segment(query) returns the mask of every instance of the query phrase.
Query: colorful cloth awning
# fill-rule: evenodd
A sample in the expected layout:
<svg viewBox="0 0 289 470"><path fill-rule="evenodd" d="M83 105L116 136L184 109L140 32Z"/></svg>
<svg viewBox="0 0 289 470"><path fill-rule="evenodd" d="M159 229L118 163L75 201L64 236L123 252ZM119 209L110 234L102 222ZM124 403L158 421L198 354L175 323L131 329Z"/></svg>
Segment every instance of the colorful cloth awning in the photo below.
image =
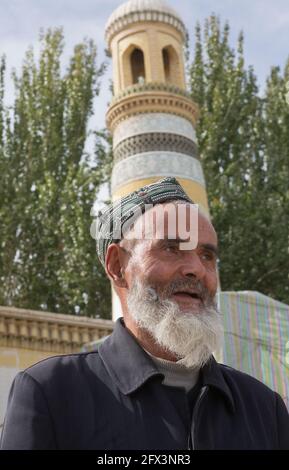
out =
<svg viewBox="0 0 289 470"><path fill-rule="evenodd" d="M249 291L241 292L222 292L218 294L219 308L224 318L225 338L222 361L226 364L249 374L255 377L266 384L281 395L289 410L289 306L257 292Z"/></svg>

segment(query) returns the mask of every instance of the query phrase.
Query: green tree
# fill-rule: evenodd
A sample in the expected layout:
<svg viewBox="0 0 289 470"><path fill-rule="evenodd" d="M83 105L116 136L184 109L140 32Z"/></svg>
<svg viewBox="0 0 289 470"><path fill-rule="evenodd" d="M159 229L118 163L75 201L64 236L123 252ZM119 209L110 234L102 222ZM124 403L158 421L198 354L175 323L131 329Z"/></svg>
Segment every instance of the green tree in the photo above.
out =
<svg viewBox="0 0 289 470"><path fill-rule="evenodd" d="M62 29L56 29L41 33L41 50L39 60L35 59L32 49L27 52L20 75L13 74L16 95L12 111L4 107L4 80L5 62L3 58L0 70L0 216L0 238L1 249L0 258L0 303L19 307L110 318L110 286L97 259L94 242L90 235L89 230L92 219L90 211L103 179L109 153L104 151L105 133L99 132L96 141L96 151L93 157L86 152L85 145L89 136L88 123L93 111L94 98L99 94L99 80L104 70L104 65L96 66L96 45L91 41L86 41L76 46L66 71L62 72L61 58L64 45Z"/></svg>
<svg viewBox="0 0 289 470"><path fill-rule="evenodd" d="M264 229L266 226L266 263L259 279L259 285L270 295L289 303L289 177L289 106L286 100L286 84L289 80L289 59L282 74L279 67L273 67L267 81L263 106L263 115L264 121L263 130L264 152L264 170L265 176L263 205L264 209Z"/></svg>
<svg viewBox="0 0 289 470"><path fill-rule="evenodd" d="M199 23L196 28L194 58L190 68L190 81L192 97L199 104L201 113L197 128L199 148L205 174L211 215L219 236L220 252L220 269L221 285L223 290L257 290L283 301L289 301L286 283L287 271L288 225L274 229L278 226L277 219L286 209L286 174L288 187L288 126L287 128L287 141L285 127L283 124L282 137L283 158L278 158L269 150L268 131L270 99L268 93L265 99L260 99L255 75L252 67L244 68L243 35L239 35L237 50L230 46L229 41L230 29L228 23L221 27L220 20L213 14L205 23L203 34ZM281 208L278 215L275 207L276 199L272 192L274 187L268 182L274 180L281 194L278 202ZM282 178L280 175L281 167L287 157L287 168ZM280 100L284 103L284 82ZM276 94L281 92L278 84Z"/></svg>

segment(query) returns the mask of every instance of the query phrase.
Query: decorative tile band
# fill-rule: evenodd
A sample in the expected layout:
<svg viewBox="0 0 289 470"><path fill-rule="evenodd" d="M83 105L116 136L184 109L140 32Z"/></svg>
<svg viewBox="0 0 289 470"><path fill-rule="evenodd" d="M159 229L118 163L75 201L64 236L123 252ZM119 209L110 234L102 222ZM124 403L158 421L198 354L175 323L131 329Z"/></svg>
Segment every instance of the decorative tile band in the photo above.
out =
<svg viewBox="0 0 289 470"><path fill-rule="evenodd" d="M197 182L205 187L205 182L202 167L200 161L193 157L179 153L161 151L141 153L122 160L114 165L112 173L111 185L113 194L123 185L135 180L149 178L157 176L171 176L188 179Z"/></svg>
<svg viewBox="0 0 289 470"><path fill-rule="evenodd" d="M188 120L182 117L166 113L145 113L129 117L118 124L114 132L113 139L113 146L114 148L122 141L130 137L142 134L153 133L171 133L179 135L196 142L196 134L193 126Z"/></svg>
<svg viewBox="0 0 289 470"><path fill-rule="evenodd" d="M169 133L149 133L131 137L121 142L114 150L114 161L117 162L133 155L143 153L158 151L167 151L184 154L197 158L198 157L196 144L191 140L184 137Z"/></svg>

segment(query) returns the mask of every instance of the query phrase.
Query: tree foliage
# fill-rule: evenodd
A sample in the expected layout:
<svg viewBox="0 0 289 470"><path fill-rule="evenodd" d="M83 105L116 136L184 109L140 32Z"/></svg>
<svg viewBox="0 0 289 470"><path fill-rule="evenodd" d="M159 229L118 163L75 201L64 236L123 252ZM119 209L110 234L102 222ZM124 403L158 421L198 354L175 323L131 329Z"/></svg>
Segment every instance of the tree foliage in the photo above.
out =
<svg viewBox="0 0 289 470"><path fill-rule="evenodd" d="M14 74L15 100L11 110L4 106L4 90L5 58L1 61L0 76L0 257L0 304L67 313L110 317L110 288L96 255L94 242L89 231L92 220L90 211L104 176L108 155L105 149L106 134L99 132L95 140L96 151L92 158L86 151L85 145L88 137L88 121L93 112L94 98L99 94L99 80L104 70L104 65L97 67L96 62L97 51L94 43L87 40L76 46L66 70L62 72L61 60L64 45L62 29L55 29L40 34L41 48L39 60L35 59L32 48L27 52L20 75Z"/></svg>
<svg viewBox="0 0 289 470"><path fill-rule="evenodd" d="M203 31L199 24L196 28L194 57L190 69L190 84L192 96L200 106L201 114L197 127L197 134L200 152L205 174L211 215L218 234L221 254L220 259L220 269L221 285L223 290L256 290L280 300L289 303L288 275L288 238L289 216L288 192L289 170L289 108L285 99L286 89L285 84L288 79L288 64L283 77L278 68L272 69L267 85L264 97L260 97L255 75L252 67L245 68L243 48L243 34L239 36L236 51L229 43L230 29L227 23L222 27L218 18L214 15L205 21Z"/></svg>

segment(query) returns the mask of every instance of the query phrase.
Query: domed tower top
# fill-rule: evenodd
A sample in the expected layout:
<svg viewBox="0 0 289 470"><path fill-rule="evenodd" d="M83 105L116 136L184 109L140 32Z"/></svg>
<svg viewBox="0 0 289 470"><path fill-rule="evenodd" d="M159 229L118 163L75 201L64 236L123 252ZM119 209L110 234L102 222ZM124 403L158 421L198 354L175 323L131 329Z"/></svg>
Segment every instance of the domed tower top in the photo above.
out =
<svg viewBox="0 0 289 470"><path fill-rule="evenodd" d="M114 96L117 96L129 87L143 83L148 84L153 83L174 85L185 91L184 48L187 35L185 26L178 14L162 0L130 0L117 8L111 15L108 20L105 33L107 45L112 57L113 67L113 74Z"/></svg>
<svg viewBox="0 0 289 470"><path fill-rule="evenodd" d="M184 40L186 39L186 29L184 24L177 12L172 8L163 0L130 0L125 3L120 5L111 15L108 20L105 29L105 37L108 45L110 48L110 43L113 36L123 29L132 24L146 21L150 22L151 21L166 23L171 25L177 29L182 35Z"/></svg>

